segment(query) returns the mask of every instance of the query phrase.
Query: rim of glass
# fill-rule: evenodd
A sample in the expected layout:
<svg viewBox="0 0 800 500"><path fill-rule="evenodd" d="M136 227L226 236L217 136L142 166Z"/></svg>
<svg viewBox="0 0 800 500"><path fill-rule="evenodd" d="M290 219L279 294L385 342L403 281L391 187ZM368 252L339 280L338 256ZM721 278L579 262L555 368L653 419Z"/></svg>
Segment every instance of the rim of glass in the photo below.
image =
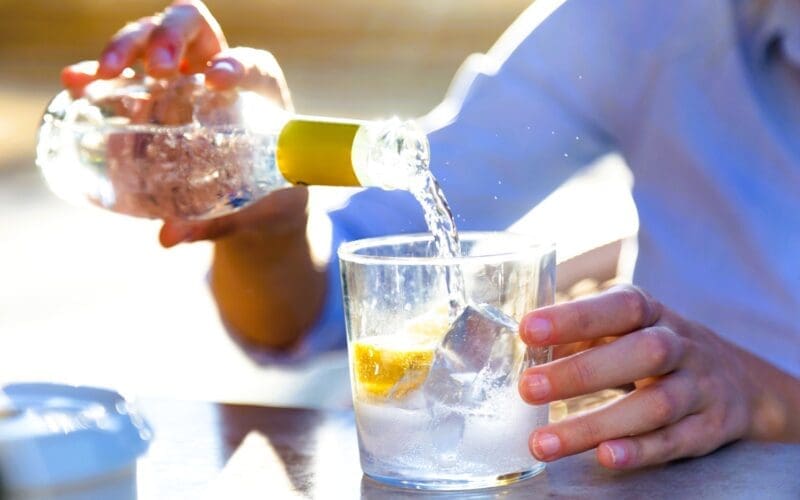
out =
<svg viewBox="0 0 800 500"><path fill-rule="evenodd" d="M507 238L513 241L511 250L499 252L491 252L474 255L451 257L428 256L424 257L400 256L387 256L359 254L361 250L382 246L402 244L411 244L424 241L433 242L433 236L429 233L415 233L368 238L342 243L337 252L339 259L350 263L369 264L388 263L395 264L424 266L461 265L467 263L475 263L495 261L500 258L507 259L517 256L534 257L540 257L555 250L555 244L551 242L544 242L529 235L505 231L465 231L459 233L460 241L466 241L485 240L498 237Z"/></svg>

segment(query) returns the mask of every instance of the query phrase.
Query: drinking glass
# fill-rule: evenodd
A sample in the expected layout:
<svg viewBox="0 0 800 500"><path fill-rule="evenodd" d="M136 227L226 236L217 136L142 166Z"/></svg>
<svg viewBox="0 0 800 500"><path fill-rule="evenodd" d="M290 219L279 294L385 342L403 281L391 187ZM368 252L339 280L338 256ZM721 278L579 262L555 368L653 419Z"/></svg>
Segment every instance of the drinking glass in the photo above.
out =
<svg viewBox="0 0 800 500"><path fill-rule="evenodd" d="M554 302L555 274L555 250L552 244L543 244L523 235L499 233L462 233L461 254L452 258L441 257L431 235L402 235L348 242L339 249L347 331L351 379L362 470L369 477L391 485L421 489L458 490L504 485L535 475L545 467L531 456L528 446L529 433L548 422L548 406L525 404L518 392L518 378L525 368L550 361L551 348L528 348L518 337L518 322L526 312Z"/></svg>

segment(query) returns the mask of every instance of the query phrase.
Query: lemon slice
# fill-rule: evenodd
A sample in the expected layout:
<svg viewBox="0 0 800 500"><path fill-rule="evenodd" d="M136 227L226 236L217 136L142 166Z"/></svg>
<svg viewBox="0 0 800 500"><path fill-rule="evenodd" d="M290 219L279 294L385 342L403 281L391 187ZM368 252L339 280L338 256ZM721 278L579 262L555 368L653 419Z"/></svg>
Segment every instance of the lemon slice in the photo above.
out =
<svg viewBox="0 0 800 500"><path fill-rule="evenodd" d="M434 307L427 312L409 320L403 325L400 332L393 334L385 334L361 338L353 344L353 361L355 379L358 395L382 399L402 399L412 391L420 387L425 380L433 362L435 349L450 326L449 307L445 304Z"/></svg>
<svg viewBox="0 0 800 500"><path fill-rule="evenodd" d="M382 335L364 338L354 343L354 374L359 394L383 399L392 398L399 399L404 397L423 383L432 364L438 339L429 335L403 332L395 335Z"/></svg>

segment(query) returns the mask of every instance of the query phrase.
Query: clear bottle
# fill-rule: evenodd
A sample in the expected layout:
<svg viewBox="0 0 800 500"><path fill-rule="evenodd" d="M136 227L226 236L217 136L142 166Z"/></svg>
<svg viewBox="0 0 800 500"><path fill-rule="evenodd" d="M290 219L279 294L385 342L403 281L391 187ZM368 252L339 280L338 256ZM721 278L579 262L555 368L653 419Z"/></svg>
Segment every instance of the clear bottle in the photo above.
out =
<svg viewBox="0 0 800 500"><path fill-rule="evenodd" d="M380 187L386 189L405 189L428 168L429 153L426 135L412 122L395 119L384 121L363 121L302 116L288 113L251 91L217 92L206 89L201 74L174 80L129 77L89 84L82 97L74 99L64 90L50 102L39 129L36 161L51 189L66 200L88 202L114 211L139 217L197 219L218 217L245 207L273 191L293 184Z"/></svg>

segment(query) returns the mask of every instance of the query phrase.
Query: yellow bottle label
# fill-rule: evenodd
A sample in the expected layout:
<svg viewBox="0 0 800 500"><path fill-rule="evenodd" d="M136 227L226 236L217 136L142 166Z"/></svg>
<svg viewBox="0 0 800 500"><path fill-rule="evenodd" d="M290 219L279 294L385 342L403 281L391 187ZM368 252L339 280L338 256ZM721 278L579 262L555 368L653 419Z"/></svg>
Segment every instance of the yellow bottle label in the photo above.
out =
<svg viewBox="0 0 800 500"><path fill-rule="evenodd" d="M285 178L293 184L308 185L361 186L353 170L351 154L354 137L360 126L358 121L341 121L319 118L300 117L291 120L285 125L278 137L276 155L277 166Z"/></svg>

